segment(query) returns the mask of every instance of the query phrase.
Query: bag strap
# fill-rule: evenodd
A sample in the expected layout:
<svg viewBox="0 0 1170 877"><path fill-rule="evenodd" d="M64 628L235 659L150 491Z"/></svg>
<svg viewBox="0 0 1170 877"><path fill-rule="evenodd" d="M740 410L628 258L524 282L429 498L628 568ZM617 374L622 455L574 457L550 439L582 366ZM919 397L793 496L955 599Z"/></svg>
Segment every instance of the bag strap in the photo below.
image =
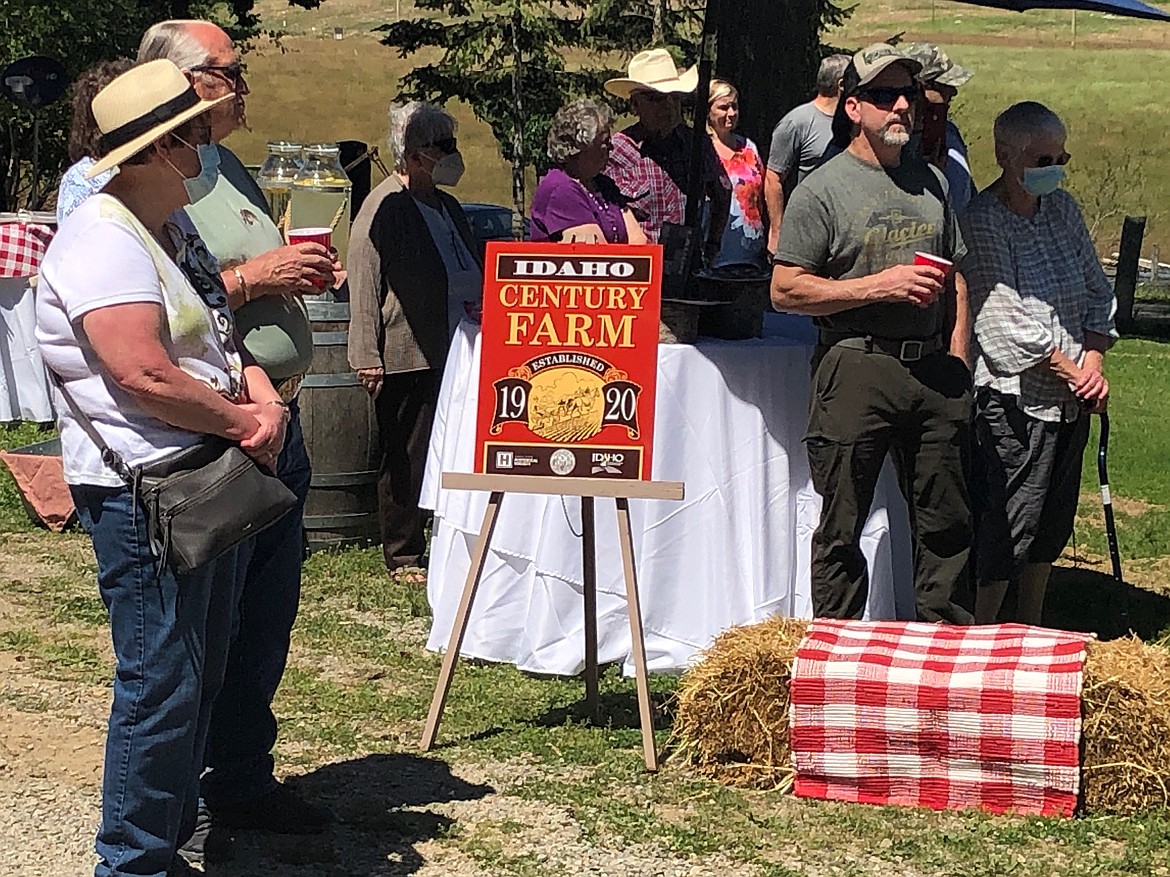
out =
<svg viewBox="0 0 1170 877"><path fill-rule="evenodd" d="M92 421L77 404L61 377L51 369L46 369L77 422L100 450L102 460L131 490L136 490L140 482L139 471L129 467L123 458L107 444L98 432Z"/></svg>

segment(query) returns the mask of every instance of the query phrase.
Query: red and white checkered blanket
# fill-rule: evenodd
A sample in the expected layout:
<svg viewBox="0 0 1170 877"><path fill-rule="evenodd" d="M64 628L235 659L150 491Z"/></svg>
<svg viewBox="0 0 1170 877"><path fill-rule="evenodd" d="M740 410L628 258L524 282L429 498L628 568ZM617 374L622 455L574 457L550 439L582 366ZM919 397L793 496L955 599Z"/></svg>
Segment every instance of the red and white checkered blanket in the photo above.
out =
<svg viewBox="0 0 1170 877"><path fill-rule="evenodd" d="M799 796L857 802L931 807L937 809L977 807L990 811L1069 816L1076 807L1080 778L1082 668L1090 635L1017 625L959 627L918 623L821 620L812 622L796 656L791 683L791 743L796 770L795 791Z"/></svg>
<svg viewBox="0 0 1170 877"><path fill-rule="evenodd" d="M27 277L36 274L49 243L54 235L53 229L46 225L34 223L8 222L0 225L0 278Z"/></svg>

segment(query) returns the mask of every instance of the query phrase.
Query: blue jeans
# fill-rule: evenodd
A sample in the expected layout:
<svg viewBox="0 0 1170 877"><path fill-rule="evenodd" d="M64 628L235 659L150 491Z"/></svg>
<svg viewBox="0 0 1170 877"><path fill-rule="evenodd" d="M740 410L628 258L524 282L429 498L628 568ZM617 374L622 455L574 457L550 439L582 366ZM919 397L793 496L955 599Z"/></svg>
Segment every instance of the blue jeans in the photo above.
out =
<svg viewBox="0 0 1170 877"><path fill-rule="evenodd" d="M193 830L208 724L226 664L233 615L242 578L237 547L204 567L182 576L160 566L150 552L144 515L126 488L75 486L71 490L82 526L91 537L97 562L99 591L109 614L112 640L117 662L104 763L101 824L95 845L99 858L94 877L165 877L178 845Z"/></svg>
<svg viewBox="0 0 1170 877"><path fill-rule="evenodd" d="M232 641L224 682L214 706L207 748L207 771L200 786L208 808L260 798L275 787L272 751L277 735L277 722L270 706L285 670L292 628L298 611L304 550L303 511L310 484L311 472L295 400L291 405L285 443L277 463L277 475L298 498L298 504L279 521L254 537L240 603L238 628Z"/></svg>

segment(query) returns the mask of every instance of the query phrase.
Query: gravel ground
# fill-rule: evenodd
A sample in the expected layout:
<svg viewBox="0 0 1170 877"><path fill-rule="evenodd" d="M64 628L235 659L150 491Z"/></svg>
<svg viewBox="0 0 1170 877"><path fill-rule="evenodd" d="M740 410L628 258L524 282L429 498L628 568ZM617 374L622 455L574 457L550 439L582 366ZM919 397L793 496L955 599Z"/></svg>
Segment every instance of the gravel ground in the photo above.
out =
<svg viewBox="0 0 1170 877"><path fill-rule="evenodd" d="M406 753L383 753L323 765L289 780L307 795L329 804L339 818L331 833L317 837L239 836L235 862L205 868L206 873L223 877L496 877L499 871L476 858L524 859L528 873L611 877L748 877L759 872L717 856L691 860L664 857L656 848L586 839L569 809L507 794L507 789L540 769L520 762L450 767L443 761ZM9 852L9 872L20 877L86 877L93 872L93 833L98 820L105 698L100 690L81 692L77 686L37 678L9 656L0 656L0 811L0 842Z"/></svg>
<svg viewBox="0 0 1170 877"><path fill-rule="evenodd" d="M402 752L370 753L301 769L301 775L285 778L307 797L329 805L339 819L333 831L317 837L239 836L234 863L207 866L204 873L228 877L496 877L505 870L527 875L592 875L608 877L755 877L759 869L735 864L721 856L687 859L649 846L629 845L616 838L586 836L571 809L509 793L525 780L548 778L548 768L524 760L450 766L440 758L415 755L408 744ZM89 877L94 866L93 840L100 813L101 766L109 701L109 685L46 678L34 660L0 649L0 842L8 852L4 873L22 877ZM0 593L0 634L32 628L56 637L69 633L111 661L106 629L51 625ZM0 552L0 579L33 582L48 572L46 559L17 552ZM347 663L338 659L322 669L346 679ZM568 781L572 769L554 778Z"/></svg>
<svg viewBox="0 0 1170 877"><path fill-rule="evenodd" d="M721 857L690 861L666 860L654 848L598 846L582 838L581 829L567 809L533 802L491 791L516 778L515 766L496 765L491 769L465 767L454 773L424 769L425 758L386 755L322 767L296 782L310 793L316 785L332 787L324 797L339 816L338 827L326 836L301 838L248 835L238 837L235 862L204 868L206 873L223 877L398 877L494 877L494 872L441 834L457 824L459 838L473 838L476 848L489 847L505 858L525 858L533 874L590 875L601 877L747 877L758 873L755 868L739 866ZM29 742L49 728L68 732L57 736L65 742L79 739L77 732L58 721L33 723L38 717L0 708L4 755L0 768L0 811L7 815L0 827L0 842L9 852L10 873L24 877L86 877L93 872L92 842L100 804L97 775L101 739L72 746ZM411 801L432 797L436 803L410 803L405 807L383 806L386 796ZM523 825L523 835L508 835L508 825ZM15 726L27 722L30 726L22 731ZM359 785L361 797L350 794Z"/></svg>

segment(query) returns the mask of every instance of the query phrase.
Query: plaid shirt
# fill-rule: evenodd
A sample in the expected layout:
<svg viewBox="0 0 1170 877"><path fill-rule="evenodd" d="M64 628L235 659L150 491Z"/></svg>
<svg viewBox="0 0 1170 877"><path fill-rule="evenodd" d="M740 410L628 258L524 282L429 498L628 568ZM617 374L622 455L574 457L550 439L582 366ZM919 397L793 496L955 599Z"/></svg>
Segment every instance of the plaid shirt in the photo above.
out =
<svg viewBox="0 0 1170 877"><path fill-rule="evenodd" d="M1082 362L1086 331L1117 338L1113 320L1115 302L1111 286L1103 272L1077 203L1069 193L1059 190L1041 198L1037 214L1029 220L1004 208L994 193L986 190L972 199L962 219L962 232L969 251L963 263L974 319L975 383L1017 397L1024 412L1038 420L1056 422L1076 416L1077 403L1066 383L1046 366L1049 358L1057 347L1073 362Z"/></svg>
<svg viewBox="0 0 1170 877"><path fill-rule="evenodd" d="M649 140L639 123L612 135L612 148L605 172L617 185L620 191L628 200L628 206L651 243L657 242L663 223L683 224L685 217L686 189L690 155L691 131L681 124L662 140ZM730 187L716 153L708 140L703 149L703 186L716 211L720 211L725 222ZM719 225L720 234L724 225Z"/></svg>

